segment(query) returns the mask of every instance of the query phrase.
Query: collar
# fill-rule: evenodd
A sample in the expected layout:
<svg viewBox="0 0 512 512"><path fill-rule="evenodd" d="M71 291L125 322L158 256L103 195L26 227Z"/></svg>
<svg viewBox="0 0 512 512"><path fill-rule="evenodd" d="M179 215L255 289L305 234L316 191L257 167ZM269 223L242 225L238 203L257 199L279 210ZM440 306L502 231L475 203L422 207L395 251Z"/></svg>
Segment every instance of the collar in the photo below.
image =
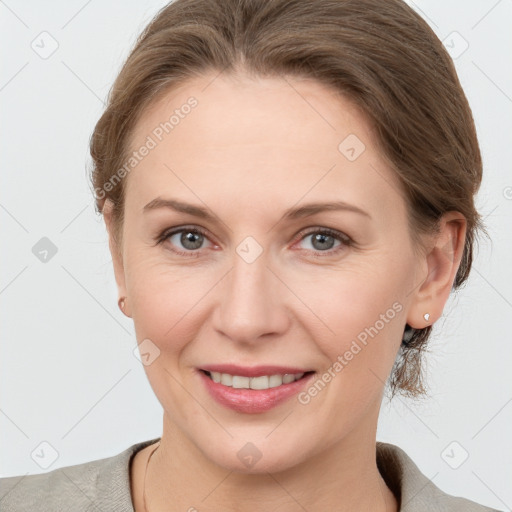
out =
<svg viewBox="0 0 512 512"><path fill-rule="evenodd" d="M57 469L46 473L0 479L0 501L5 511L37 509L54 510L78 509L87 510L107 510L113 512L134 512L131 496L130 473L131 461L137 452L161 439L160 437L134 444L122 452L111 457ZM485 507L467 499L446 494L422 473L405 451L395 445L376 441L376 459L378 469L386 483L395 495L399 504L399 512L500 512L495 509Z"/></svg>

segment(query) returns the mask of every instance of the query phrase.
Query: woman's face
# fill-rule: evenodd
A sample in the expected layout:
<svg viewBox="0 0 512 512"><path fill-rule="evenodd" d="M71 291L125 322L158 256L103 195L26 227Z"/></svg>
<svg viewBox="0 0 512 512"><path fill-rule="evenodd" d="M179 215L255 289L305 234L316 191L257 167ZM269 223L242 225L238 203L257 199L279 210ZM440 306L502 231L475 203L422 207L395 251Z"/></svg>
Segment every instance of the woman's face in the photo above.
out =
<svg viewBox="0 0 512 512"><path fill-rule="evenodd" d="M214 74L187 82L146 111L138 123L131 143L138 160L127 176L122 258L113 257L120 293L127 296L126 312L132 317L151 386L164 409L164 434L172 431L208 462L239 471L276 471L319 458L341 443L354 447L373 438L384 386L394 363L415 290L426 276L425 263L414 255L408 229L406 208L395 177L376 149L369 124L353 106L316 81L292 79L234 79ZM237 365L242 368L224 368L224 374L238 375L235 386L275 387L265 390L243 390L214 382L201 370L215 365ZM282 368L262 368L255 376L308 372L301 381L280 386L280 378L249 380L255 366L277 366ZM320 206L340 203L337 208ZM229 375L221 381L229 385Z"/></svg>

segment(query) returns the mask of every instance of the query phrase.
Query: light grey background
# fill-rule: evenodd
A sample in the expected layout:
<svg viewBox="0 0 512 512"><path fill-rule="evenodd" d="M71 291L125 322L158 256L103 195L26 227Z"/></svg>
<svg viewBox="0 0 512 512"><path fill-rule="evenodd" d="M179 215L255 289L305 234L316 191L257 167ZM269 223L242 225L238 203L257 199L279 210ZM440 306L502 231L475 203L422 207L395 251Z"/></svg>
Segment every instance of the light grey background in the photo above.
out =
<svg viewBox="0 0 512 512"><path fill-rule="evenodd" d="M87 176L89 166L88 141L112 81L140 31L165 1L41 1L0 1L1 73L0 77L1 137L0 217L2 229L2 263L0 267L1 362L0 371L0 477L42 472L116 454L134 443L161 435L162 410L133 351L136 345L132 322L117 310L117 294L103 221L95 214ZM468 285L447 303L443 318L437 322L426 367L432 398L418 403L399 397L383 404L377 439L400 445L440 489L503 510L512 510L512 478L512 339L509 328L512 315L511 229L512 209L512 115L512 74L510 64L512 5L511 0L433 1L409 2L448 44L474 114L484 160L484 181L477 200L494 243L482 242ZM31 249L45 236L58 248L46 263L39 260ZM39 55L52 49L52 38L59 46L47 59Z"/></svg>

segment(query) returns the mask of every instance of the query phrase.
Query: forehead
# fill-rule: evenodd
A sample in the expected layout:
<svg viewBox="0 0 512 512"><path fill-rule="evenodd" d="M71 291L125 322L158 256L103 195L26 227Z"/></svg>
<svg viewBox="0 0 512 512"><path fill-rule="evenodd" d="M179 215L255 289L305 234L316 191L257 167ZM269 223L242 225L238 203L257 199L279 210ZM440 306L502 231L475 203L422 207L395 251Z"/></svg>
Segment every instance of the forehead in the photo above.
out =
<svg viewBox="0 0 512 512"><path fill-rule="evenodd" d="M234 145L257 145L280 142L272 140L272 135L279 135L281 139L294 140L298 143L309 140L304 149L313 151L321 145L326 148L335 149L344 131L351 129L364 139L369 139L372 126L350 100L337 91L311 79L284 77L251 78L243 76L209 74L191 79L168 92L143 113L134 131L132 147L143 141L146 135L158 130L159 125L172 119L163 136L172 134L170 144L191 146L201 141L204 147ZM311 137L312 130L318 133L313 147ZM191 129L187 117L193 120ZM189 107L193 97L195 106ZM374 142L366 140L367 145Z"/></svg>
<svg viewBox="0 0 512 512"><path fill-rule="evenodd" d="M127 194L140 207L164 191L174 192L178 189L192 199L191 191L208 197L221 189L225 199L244 196L247 203L259 208L280 198L295 202L307 193L315 200L328 191L334 196L337 189L357 199L367 199L392 205L398 193L398 183L395 176L387 167L374 141L371 124L350 101L330 88L313 80L287 77L267 78L237 77L214 74L193 79L172 90L143 113L133 133L131 148L135 151L150 140L152 148L129 175ZM383 189L391 188L387 197Z"/></svg>

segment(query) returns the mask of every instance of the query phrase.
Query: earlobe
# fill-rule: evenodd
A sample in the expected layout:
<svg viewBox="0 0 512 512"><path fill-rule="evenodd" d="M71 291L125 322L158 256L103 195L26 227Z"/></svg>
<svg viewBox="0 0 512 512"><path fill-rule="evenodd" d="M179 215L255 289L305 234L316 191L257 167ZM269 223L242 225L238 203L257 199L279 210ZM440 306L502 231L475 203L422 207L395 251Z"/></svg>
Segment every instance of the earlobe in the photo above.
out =
<svg viewBox="0 0 512 512"><path fill-rule="evenodd" d="M125 315L130 317L131 315L129 311L128 301L126 301L127 295L125 280L124 265L122 255L122 250L117 241L114 234L113 204L111 200L107 199L104 204L103 211L103 215L108 236L109 242L109 247L112 258L114 273L118 291L119 298L118 305L121 306L120 302L123 297L123 306L122 311Z"/></svg>
<svg viewBox="0 0 512 512"><path fill-rule="evenodd" d="M425 257L426 261L427 272L422 283L418 286L407 317L407 323L418 330L433 324L441 316L450 293L461 261L464 248L467 223L465 217L458 212L446 212L440 220L439 233L433 236L431 245Z"/></svg>

